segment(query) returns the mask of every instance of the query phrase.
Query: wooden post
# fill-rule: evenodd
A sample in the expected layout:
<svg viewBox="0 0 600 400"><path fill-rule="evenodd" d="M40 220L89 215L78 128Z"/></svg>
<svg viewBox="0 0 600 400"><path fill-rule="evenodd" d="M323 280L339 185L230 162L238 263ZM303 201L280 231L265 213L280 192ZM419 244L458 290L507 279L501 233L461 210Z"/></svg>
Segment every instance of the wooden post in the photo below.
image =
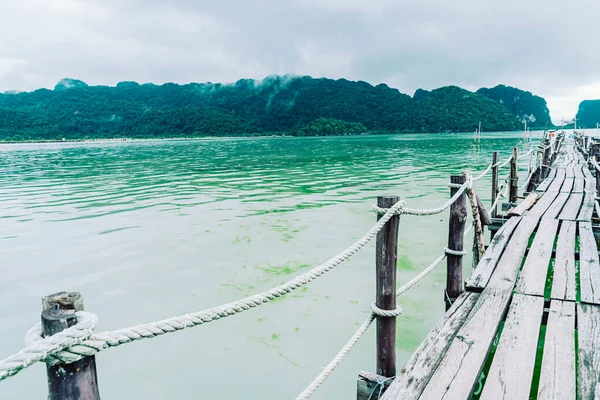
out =
<svg viewBox="0 0 600 400"><path fill-rule="evenodd" d="M467 217L467 197L464 192L450 207L448 249L458 251L463 251L463 239ZM448 310L453 303L463 291L462 263L463 259L463 255L455 255L447 254L447 281L445 293L445 298L446 310ZM458 184L462 185L466 181L466 177L463 173L462 175L452 175L449 181L453 184ZM450 192L451 197L454 196L458 189L451 187Z"/></svg>
<svg viewBox="0 0 600 400"><path fill-rule="evenodd" d="M510 162L510 178L509 201L514 204L517 200L518 192L518 171L517 167L518 157L518 151L517 147L513 147L513 156Z"/></svg>
<svg viewBox="0 0 600 400"><path fill-rule="evenodd" d="M397 249L399 221L399 216L393 216L377 235L376 242L376 274L377 278L376 289L376 306L384 310L396 310L396 294ZM381 317L377 316L377 374L386 377L396 376L396 353L395 349L396 333L396 317ZM377 206L388 209L400 200L399 196L389 195L391 196L377 196Z"/></svg>
<svg viewBox="0 0 600 400"><path fill-rule="evenodd" d="M585 136L584 139L584 150L587 151L588 151L589 145L589 138L590 140L589 136Z"/></svg>
<svg viewBox="0 0 600 400"><path fill-rule="evenodd" d="M95 356L90 356L70 364L58 364L53 366L47 365L48 387L49 391L48 400L100 400L97 379ZM83 311L83 298L79 292L61 292L46 296L42 299L43 309L41 317L42 321L42 333L44 337L51 336L77 323L77 318L75 311Z"/></svg>
<svg viewBox="0 0 600 400"><path fill-rule="evenodd" d="M492 159L492 195L491 199L493 205L494 204L498 195L498 152L494 151ZM495 219L498 215L497 210L497 206L491 210L491 217Z"/></svg>

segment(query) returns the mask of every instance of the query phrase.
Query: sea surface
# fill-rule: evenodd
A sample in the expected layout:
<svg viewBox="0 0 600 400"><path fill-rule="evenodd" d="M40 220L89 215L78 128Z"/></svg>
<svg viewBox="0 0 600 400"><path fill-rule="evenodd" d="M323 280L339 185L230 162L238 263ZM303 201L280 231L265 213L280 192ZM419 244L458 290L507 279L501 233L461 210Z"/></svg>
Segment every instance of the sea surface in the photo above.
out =
<svg viewBox="0 0 600 400"><path fill-rule="evenodd" d="M100 316L97 331L111 330L205 309L271 288L329 259L365 233L377 220L371 208L378 194L398 194L413 208L437 207L449 198L448 176L466 170L476 173L485 169L496 149L503 161L514 148L529 149L522 133L485 134L477 144L471 134L395 135L319 138L265 138L0 145L0 360L23 348L25 332L40 319L41 296L60 291L81 291L85 297L85 309ZM375 292L374 241L344 264L284 298L234 316L180 332L111 349L96 355L102 399L294 399L338 352L368 314ZM398 319L397 353L399 369L444 312L445 262L418 285L397 300L404 312ZM398 284L408 281L438 257L446 243L448 212L431 217L401 217L398 260ZM314 399L355 399L356 377L361 370L375 372L374 326L315 395ZM44 399L47 391L44 364L38 364L0 384L1 399ZM476 190L489 206L491 174L477 183ZM520 160L521 183L526 178L528 158ZM471 259L466 257L465 278L471 273Z"/></svg>

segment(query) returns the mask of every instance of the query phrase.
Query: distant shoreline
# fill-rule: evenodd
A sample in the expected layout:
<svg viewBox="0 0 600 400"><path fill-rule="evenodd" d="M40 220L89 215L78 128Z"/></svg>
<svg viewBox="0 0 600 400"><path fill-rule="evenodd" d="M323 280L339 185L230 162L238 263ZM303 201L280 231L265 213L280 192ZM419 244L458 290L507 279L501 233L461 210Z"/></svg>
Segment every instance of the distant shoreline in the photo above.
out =
<svg viewBox="0 0 600 400"><path fill-rule="evenodd" d="M9 140L11 141L0 140L0 144L37 144L74 143L113 143L128 142L151 141L177 141L194 140L217 139L245 139L268 138L313 138L363 136L394 135L433 135L444 134L467 135L472 135L472 132L436 132L432 133L414 132L387 132L377 131L372 132L357 134L323 135L293 135L289 133L276 133L254 134L235 136L203 136L181 137L147 138L137 137L139 138L121 138L81 139L66 139L38 140ZM509 131L505 132L491 131L483 131L481 134L518 133L523 131ZM543 131L546 129L542 128L540 129L532 129L531 132Z"/></svg>

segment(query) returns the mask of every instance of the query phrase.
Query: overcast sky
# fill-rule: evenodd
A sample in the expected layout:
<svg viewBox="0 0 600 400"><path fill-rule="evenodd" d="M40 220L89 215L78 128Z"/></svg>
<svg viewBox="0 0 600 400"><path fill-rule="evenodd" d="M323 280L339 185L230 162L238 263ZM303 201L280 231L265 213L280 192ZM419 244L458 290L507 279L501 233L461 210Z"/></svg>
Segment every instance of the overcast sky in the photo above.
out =
<svg viewBox="0 0 600 400"><path fill-rule="evenodd" d="M202 0L0 0L0 90L30 90L41 87L51 88L62 77L79 78L90 84L113 85L122 80L145 82L232 82L243 77L261 79L270 74L295 74L364 80L373 84L384 82L410 95L419 87L429 89L452 84L472 90L501 83L525 89L546 98L554 121L573 116L581 99L600 98L600 0Z"/></svg>

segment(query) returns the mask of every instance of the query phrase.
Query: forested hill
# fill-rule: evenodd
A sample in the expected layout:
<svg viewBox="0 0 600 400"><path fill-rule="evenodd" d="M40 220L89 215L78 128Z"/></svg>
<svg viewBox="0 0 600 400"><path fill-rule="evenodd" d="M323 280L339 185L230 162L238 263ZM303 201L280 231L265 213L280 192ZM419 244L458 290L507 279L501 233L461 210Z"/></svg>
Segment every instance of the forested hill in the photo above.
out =
<svg viewBox="0 0 600 400"><path fill-rule="evenodd" d="M170 83L161 85L121 82L116 87L90 86L81 81L70 79L61 80L53 90L41 89L33 92L13 94L0 94L0 140L127 137L138 138L208 136L232 136L281 133L297 135L323 135L392 132L423 132L472 131L481 123L485 131L504 131L521 129L522 124L519 117L503 104L488 97L453 86L440 88L429 92L422 90L413 98L383 84L373 86L365 82L289 76L271 76L261 81L244 79L232 84L196 83L181 85Z"/></svg>
<svg viewBox="0 0 600 400"><path fill-rule="evenodd" d="M577 115L577 126L585 128L596 128L598 123L600 123L600 100L585 100L580 103Z"/></svg>
<svg viewBox="0 0 600 400"><path fill-rule="evenodd" d="M493 88L480 88L477 93L496 101L503 105L514 115L520 120L526 121L528 126L542 128L552 126L550 115L545 99L541 97L534 95L530 92L521 90L513 87L503 85L499 85Z"/></svg>

